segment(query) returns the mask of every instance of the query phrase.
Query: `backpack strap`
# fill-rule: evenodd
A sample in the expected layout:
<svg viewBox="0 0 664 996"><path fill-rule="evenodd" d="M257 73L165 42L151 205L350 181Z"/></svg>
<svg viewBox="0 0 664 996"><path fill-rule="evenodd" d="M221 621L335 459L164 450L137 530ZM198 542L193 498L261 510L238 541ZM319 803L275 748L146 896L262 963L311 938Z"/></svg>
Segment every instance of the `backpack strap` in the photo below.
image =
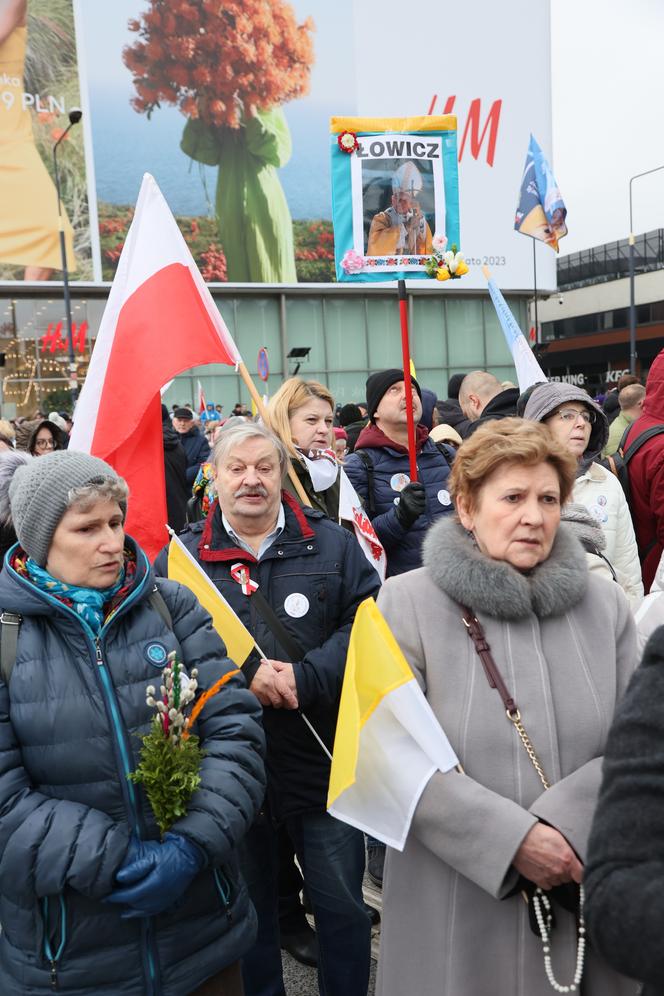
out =
<svg viewBox="0 0 664 996"><path fill-rule="evenodd" d="M16 660L19 630L22 620L21 615L4 610L0 615L0 676L5 685L9 684ZM147 601L160 616L168 629L173 630L173 622L171 614L163 597L156 584Z"/></svg>
<svg viewBox="0 0 664 996"><path fill-rule="evenodd" d="M165 601L156 584L155 585L149 597L148 601L151 606L160 616L169 630L174 631L172 616L169 609ZM0 669L4 668L4 650L0 642L0 650L2 650L2 659L0 662ZM3 617L0 617L1 622Z"/></svg>
<svg viewBox="0 0 664 996"><path fill-rule="evenodd" d="M623 461L626 465L640 448L648 441L655 436L664 433L664 423L650 428L639 434L636 438L624 452L623 451L627 435L632 426L628 426L624 433L620 443L619 449L623 457Z"/></svg>
<svg viewBox="0 0 664 996"><path fill-rule="evenodd" d="M0 676L7 687L16 661L19 630L22 618L19 614L3 611L0 615Z"/></svg>
<svg viewBox="0 0 664 996"><path fill-rule="evenodd" d="M375 498L374 465L367 451L362 449L355 449L353 452L359 456L367 472L367 509L371 519L375 514Z"/></svg>

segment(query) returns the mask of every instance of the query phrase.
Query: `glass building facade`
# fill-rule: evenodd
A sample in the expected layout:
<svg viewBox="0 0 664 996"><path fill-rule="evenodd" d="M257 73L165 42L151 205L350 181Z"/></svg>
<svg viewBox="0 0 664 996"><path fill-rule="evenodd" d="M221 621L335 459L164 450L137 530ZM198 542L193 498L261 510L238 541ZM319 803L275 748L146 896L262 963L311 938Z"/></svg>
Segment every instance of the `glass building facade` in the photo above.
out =
<svg viewBox="0 0 664 996"><path fill-rule="evenodd" d="M393 291L366 287L340 288L336 286L292 287L255 286L246 288L212 284L213 297L261 394L273 394L284 378L294 372L294 361L287 358L292 348L309 348L309 355L298 370L301 377L323 381L341 404L362 399L368 372L401 364L401 339L396 287ZM410 348L420 383L445 398L448 378L454 373L486 368L501 380L514 380L515 373L505 339L488 295L453 293L427 285L409 292ZM47 407L68 385L65 313L60 285L13 284L0 289L0 363L4 352L2 375L2 412L9 417ZM208 401L223 405L227 413L238 400L249 405L248 392L232 367L209 365L180 374L164 394L165 404L195 402L199 379ZM79 380L84 376L107 296L108 286L73 286L72 309ZM520 327L527 330L527 298L512 296L506 298ZM257 377L257 354L263 346L268 350L270 373L265 387ZM176 332L186 336L186 327Z"/></svg>

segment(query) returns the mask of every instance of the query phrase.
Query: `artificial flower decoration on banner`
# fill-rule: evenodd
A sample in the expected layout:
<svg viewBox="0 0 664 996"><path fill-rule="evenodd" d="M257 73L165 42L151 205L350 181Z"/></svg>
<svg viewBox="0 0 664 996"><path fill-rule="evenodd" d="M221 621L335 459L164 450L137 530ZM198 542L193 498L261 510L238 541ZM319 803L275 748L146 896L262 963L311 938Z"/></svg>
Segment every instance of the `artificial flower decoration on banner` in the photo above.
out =
<svg viewBox="0 0 664 996"><path fill-rule="evenodd" d="M453 114L400 119L332 118L330 143L332 174L336 272L338 281L368 281L435 277L439 269L445 269L448 279L467 273L467 263L456 253L460 244L456 118ZM443 258L447 242L436 241L433 233L444 231L456 248L449 262Z"/></svg>
<svg viewBox="0 0 664 996"><path fill-rule="evenodd" d="M433 253L425 262L425 270L428 276L442 281L459 278L470 271L462 253L457 250L457 246L453 245L447 250L447 240L445 236L434 235L432 242Z"/></svg>
<svg viewBox="0 0 664 996"><path fill-rule="evenodd" d="M338 137L337 141L341 151L350 154L354 152L358 149L359 145L356 134L352 132L344 131Z"/></svg>

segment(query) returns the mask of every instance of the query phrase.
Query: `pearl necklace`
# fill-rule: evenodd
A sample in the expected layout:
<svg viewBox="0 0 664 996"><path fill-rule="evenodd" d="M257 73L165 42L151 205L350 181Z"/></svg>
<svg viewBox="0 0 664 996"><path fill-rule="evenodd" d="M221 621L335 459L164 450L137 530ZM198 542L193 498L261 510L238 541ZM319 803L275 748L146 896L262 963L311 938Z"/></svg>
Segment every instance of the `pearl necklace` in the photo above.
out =
<svg viewBox="0 0 664 996"><path fill-rule="evenodd" d="M577 991L582 979L584 967L586 940L586 933L584 915L584 901L585 897L583 885L579 885L579 905L576 965L573 980L567 987L558 983L553 973L551 962L550 947L550 941L548 927L551 921L551 903L546 893L538 887L533 894L532 902L543 946L544 966L547 978L551 986L556 992L565 993Z"/></svg>

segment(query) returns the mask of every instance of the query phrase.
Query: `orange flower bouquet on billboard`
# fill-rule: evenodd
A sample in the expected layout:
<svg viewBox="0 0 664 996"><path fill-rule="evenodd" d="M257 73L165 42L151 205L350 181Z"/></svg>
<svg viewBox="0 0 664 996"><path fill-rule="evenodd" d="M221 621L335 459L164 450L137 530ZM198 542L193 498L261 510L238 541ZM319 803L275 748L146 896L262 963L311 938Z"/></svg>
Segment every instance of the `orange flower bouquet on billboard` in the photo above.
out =
<svg viewBox="0 0 664 996"><path fill-rule="evenodd" d="M163 103L175 105L187 116L217 127L241 128L242 105L260 110L280 105L308 92L310 68L314 60L311 18L298 25L292 6L279 0L150 0L148 8L139 18L129 22L129 29L138 33L139 39L123 51L124 62L133 74L136 95L131 102L135 110L149 115Z"/></svg>

